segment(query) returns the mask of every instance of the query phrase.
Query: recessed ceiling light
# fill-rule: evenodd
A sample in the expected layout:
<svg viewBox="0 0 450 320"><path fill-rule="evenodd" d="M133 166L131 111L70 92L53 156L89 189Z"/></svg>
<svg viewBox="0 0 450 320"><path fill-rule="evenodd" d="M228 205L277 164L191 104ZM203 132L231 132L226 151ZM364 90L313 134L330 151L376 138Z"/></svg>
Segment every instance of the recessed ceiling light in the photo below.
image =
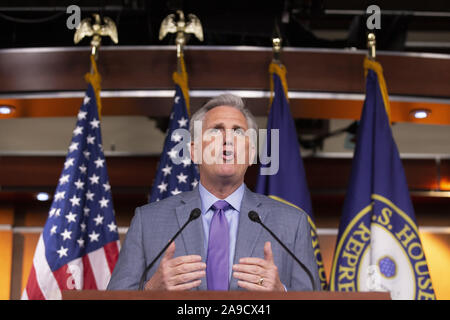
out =
<svg viewBox="0 0 450 320"><path fill-rule="evenodd" d="M41 192L37 194L36 199L40 201L45 201L49 200L50 197L48 193L44 192Z"/></svg>
<svg viewBox="0 0 450 320"><path fill-rule="evenodd" d="M410 113L411 116L416 119L424 119L428 117L431 113L431 110L425 109L413 109L415 110L411 110Z"/></svg>
<svg viewBox="0 0 450 320"><path fill-rule="evenodd" d="M14 106L8 105L0 105L0 115L8 115L14 112L15 108Z"/></svg>

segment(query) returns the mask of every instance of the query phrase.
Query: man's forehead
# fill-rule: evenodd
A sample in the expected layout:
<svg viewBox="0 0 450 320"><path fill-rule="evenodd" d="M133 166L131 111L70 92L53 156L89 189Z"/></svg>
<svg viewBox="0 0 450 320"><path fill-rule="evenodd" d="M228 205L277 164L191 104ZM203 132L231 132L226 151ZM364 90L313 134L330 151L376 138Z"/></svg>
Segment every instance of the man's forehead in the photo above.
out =
<svg viewBox="0 0 450 320"><path fill-rule="evenodd" d="M218 106L208 111L205 115L205 121L209 123L224 123L230 124L230 122L235 122L236 124L243 125L247 126L247 122L245 117L243 113L239 110L233 107L229 106Z"/></svg>

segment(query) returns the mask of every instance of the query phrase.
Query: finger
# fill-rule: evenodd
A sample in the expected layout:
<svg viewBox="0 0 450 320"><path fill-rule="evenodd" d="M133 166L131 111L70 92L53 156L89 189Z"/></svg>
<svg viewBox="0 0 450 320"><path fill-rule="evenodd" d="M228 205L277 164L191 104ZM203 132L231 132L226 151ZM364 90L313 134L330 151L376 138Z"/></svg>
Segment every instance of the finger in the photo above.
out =
<svg viewBox="0 0 450 320"><path fill-rule="evenodd" d="M206 270L206 264L203 262L195 262L193 263L184 263L179 265L174 268L174 272L176 275L181 274L183 274L197 271L201 271Z"/></svg>
<svg viewBox="0 0 450 320"><path fill-rule="evenodd" d="M250 291L267 291L270 290L265 287L252 283L244 281L238 281L237 283L239 287L246 289Z"/></svg>
<svg viewBox="0 0 450 320"><path fill-rule="evenodd" d="M240 272L255 275L260 276L264 276L265 274L265 269L257 265L245 264L237 264L233 266L232 270L236 272Z"/></svg>
<svg viewBox="0 0 450 320"><path fill-rule="evenodd" d="M172 283L176 285L182 284L194 281L194 280L198 280L205 277L206 276L206 272L204 271L195 271L197 272L192 272L188 273L180 274L174 277Z"/></svg>
<svg viewBox="0 0 450 320"><path fill-rule="evenodd" d="M171 259L169 263L170 267L175 267L186 263L190 263L201 262L201 256L199 255L184 255L186 256L181 256Z"/></svg>
<svg viewBox="0 0 450 320"><path fill-rule="evenodd" d="M261 278L262 277L254 274L245 273L241 272L234 272L233 275L233 277L239 280L252 283L257 284Z"/></svg>
<svg viewBox="0 0 450 320"><path fill-rule="evenodd" d="M251 265L255 265L259 266L263 268L266 268L268 265L266 260L260 258L250 257L245 257L247 258L242 258L239 260L239 264Z"/></svg>
<svg viewBox="0 0 450 320"><path fill-rule="evenodd" d="M189 290L193 288L197 287L201 284L201 280L197 280L187 283L185 283L177 285L174 286L169 288L169 290L180 291Z"/></svg>
<svg viewBox="0 0 450 320"><path fill-rule="evenodd" d="M271 242L267 241L264 246L264 256L266 261L270 263L272 263L274 262L272 249L271 246Z"/></svg>
<svg viewBox="0 0 450 320"><path fill-rule="evenodd" d="M174 255L176 247L175 244L175 242L172 242L166 250L166 251L162 259L162 261L164 261L172 259Z"/></svg>

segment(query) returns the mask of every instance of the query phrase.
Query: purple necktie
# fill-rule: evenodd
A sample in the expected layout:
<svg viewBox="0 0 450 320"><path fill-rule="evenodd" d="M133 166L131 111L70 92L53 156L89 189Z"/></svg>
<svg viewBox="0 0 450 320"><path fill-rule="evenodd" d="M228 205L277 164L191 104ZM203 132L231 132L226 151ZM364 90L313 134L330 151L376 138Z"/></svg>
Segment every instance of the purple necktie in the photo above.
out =
<svg viewBox="0 0 450 320"><path fill-rule="evenodd" d="M214 214L210 224L207 258L206 264L207 286L208 290L228 290L229 272L229 230L228 223L225 216L225 211L230 205L224 200L219 200L213 204Z"/></svg>

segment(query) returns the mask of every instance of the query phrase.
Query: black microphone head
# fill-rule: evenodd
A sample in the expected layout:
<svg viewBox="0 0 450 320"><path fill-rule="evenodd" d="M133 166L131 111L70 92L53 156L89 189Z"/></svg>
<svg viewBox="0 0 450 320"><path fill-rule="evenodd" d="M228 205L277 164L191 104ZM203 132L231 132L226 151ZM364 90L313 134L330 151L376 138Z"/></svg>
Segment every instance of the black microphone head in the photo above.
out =
<svg viewBox="0 0 450 320"><path fill-rule="evenodd" d="M261 223L260 217L259 217L258 213L257 213L254 211L249 211L248 216L250 220L254 222Z"/></svg>
<svg viewBox="0 0 450 320"><path fill-rule="evenodd" d="M190 214L189 219L191 221L197 219L201 214L201 210L198 208L196 208L192 210Z"/></svg>

